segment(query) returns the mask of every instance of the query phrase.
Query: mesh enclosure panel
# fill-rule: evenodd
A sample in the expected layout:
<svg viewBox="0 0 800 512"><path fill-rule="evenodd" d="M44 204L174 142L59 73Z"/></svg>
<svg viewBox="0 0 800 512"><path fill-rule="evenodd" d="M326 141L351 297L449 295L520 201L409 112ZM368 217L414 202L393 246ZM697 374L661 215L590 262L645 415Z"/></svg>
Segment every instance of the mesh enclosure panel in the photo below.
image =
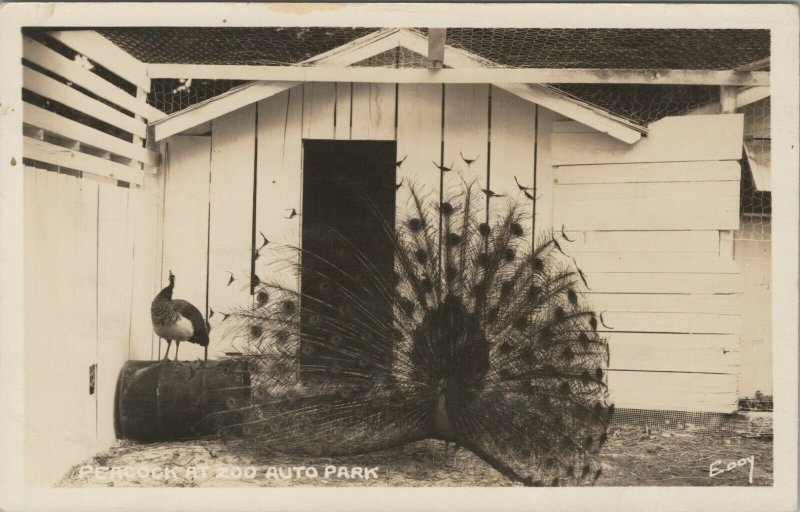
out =
<svg viewBox="0 0 800 512"><path fill-rule="evenodd" d="M475 53L503 67L528 68L576 68L639 69L656 68L679 69L733 69L769 56L769 30L651 29L613 29L451 28L447 30L446 44Z"/></svg>
<svg viewBox="0 0 800 512"><path fill-rule="evenodd" d="M770 418L751 418L744 414L736 413L727 414L721 413L674 411L666 410L651 410L622 408L616 410L610 426L637 426L661 431L678 430L685 430L700 433L728 435L735 434L753 437L772 437L772 423Z"/></svg>
<svg viewBox="0 0 800 512"><path fill-rule="evenodd" d="M565 29L449 28L446 40L448 44L469 51L502 67L540 68L610 68L732 69L769 56L769 30L649 29ZM142 27L138 28L102 28L99 32L143 62L170 63L293 65L374 31L374 28L290 27L236 28Z"/></svg>
<svg viewBox="0 0 800 512"><path fill-rule="evenodd" d="M189 27L143 27L139 28L118 28L97 30L104 36L138 59L150 63L204 64L292 65L349 42L376 30L372 28L294 27L229 28Z"/></svg>
<svg viewBox="0 0 800 512"><path fill-rule="evenodd" d="M665 117L685 114L700 106L719 100L719 87L715 86L652 85L588 84L553 84L554 88L574 98L594 105L602 109L641 125L646 125Z"/></svg>
<svg viewBox="0 0 800 512"><path fill-rule="evenodd" d="M246 81L234 80L193 80L189 82L179 79L152 79L151 84L151 90L147 98L148 104L168 114L173 113L226 92L235 87L246 83Z"/></svg>
<svg viewBox="0 0 800 512"><path fill-rule="evenodd" d="M364 60L352 65L355 67L372 67L395 68L427 68L428 64L427 57L402 47L397 48L387 51Z"/></svg>
<svg viewBox="0 0 800 512"><path fill-rule="evenodd" d="M770 175L771 171L770 106L770 98L766 98L746 106L739 110L744 114L744 150L742 159L741 201L740 208L741 222L740 229L734 232L735 240L764 241L771 241L771 194Z"/></svg>

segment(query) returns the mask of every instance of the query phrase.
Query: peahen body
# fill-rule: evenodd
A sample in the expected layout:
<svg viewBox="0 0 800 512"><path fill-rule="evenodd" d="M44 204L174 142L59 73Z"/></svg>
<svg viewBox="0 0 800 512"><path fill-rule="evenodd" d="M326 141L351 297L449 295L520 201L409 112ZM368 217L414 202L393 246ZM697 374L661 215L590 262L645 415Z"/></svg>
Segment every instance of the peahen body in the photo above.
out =
<svg viewBox="0 0 800 512"><path fill-rule="evenodd" d="M176 342L175 360L177 360L179 346L181 341L188 341L205 347L209 345L208 326L203 316L197 308L187 301L179 299L172 299L175 282L175 276L170 270L169 275L169 284L158 293L151 303L151 318L155 334L160 337L166 339L168 343L164 358L164 360L168 360L168 354L172 341Z"/></svg>
<svg viewBox="0 0 800 512"><path fill-rule="evenodd" d="M335 243L352 264L348 269L337 266L317 255L302 253L303 272L315 272L314 287L300 293L258 280L254 305L237 311L235 336L246 338L251 377L249 402L218 414L236 416L235 427L221 427L221 434L238 434L240 446L253 450L328 456L363 453L427 438L439 438L470 450L509 478L529 486L592 483L601 474L595 455L604 442L613 407L606 402L605 370L608 359L607 343L597 333L597 316L583 301L581 275L562 254L559 241L549 234L532 247L523 224L526 218L513 203L489 225L475 206L487 199L467 186L461 196L444 203L424 201L411 186L411 214L396 225L386 223L383 236L394 249L394 273L385 276L342 236ZM231 424L212 417L216 425Z"/></svg>

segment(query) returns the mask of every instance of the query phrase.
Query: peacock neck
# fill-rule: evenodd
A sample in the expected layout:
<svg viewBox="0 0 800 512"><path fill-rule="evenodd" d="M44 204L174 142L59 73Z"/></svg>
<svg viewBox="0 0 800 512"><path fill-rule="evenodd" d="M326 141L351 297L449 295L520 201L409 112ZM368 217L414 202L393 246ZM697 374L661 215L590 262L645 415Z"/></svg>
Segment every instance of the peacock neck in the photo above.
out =
<svg viewBox="0 0 800 512"><path fill-rule="evenodd" d="M169 285L161 290L156 299L166 300L168 301L172 299L172 297L174 286L174 281L171 281Z"/></svg>
<svg viewBox="0 0 800 512"><path fill-rule="evenodd" d="M435 388L434 394L433 417L433 423L434 435L443 439L450 440L454 439L455 435L454 429L448 413L446 394L446 383L442 380Z"/></svg>

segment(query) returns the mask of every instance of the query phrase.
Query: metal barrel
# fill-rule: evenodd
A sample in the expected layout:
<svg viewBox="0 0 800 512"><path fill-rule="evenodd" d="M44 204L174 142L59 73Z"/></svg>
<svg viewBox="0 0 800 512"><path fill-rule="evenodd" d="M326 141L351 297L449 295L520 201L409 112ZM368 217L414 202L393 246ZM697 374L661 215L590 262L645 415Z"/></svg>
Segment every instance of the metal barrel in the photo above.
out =
<svg viewBox="0 0 800 512"><path fill-rule="evenodd" d="M242 417L234 411L246 405L249 397L250 375L247 363L240 359L225 359L217 361L170 361L162 363L158 361L128 361L122 367L117 382L115 396L114 423L117 438L145 442L157 442L193 439L222 431L233 432Z"/></svg>

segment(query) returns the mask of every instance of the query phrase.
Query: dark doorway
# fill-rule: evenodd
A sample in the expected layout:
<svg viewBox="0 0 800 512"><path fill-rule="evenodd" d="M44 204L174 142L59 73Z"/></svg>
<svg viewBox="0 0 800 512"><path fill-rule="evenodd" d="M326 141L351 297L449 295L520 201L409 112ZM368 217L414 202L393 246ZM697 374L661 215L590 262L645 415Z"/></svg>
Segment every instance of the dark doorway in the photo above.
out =
<svg viewBox="0 0 800 512"><path fill-rule="evenodd" d="M389 282L393 269L393 250L386 229L393 230L395 213L396 145L395 141L353 141L305 140L303 160L303 195L301 289L302 295L301 333L304 340L299 359L306 368L326 375L350 375L361 373L386 358L385 334L380 332L391 328L392 310L378 281Z"/></svg>

